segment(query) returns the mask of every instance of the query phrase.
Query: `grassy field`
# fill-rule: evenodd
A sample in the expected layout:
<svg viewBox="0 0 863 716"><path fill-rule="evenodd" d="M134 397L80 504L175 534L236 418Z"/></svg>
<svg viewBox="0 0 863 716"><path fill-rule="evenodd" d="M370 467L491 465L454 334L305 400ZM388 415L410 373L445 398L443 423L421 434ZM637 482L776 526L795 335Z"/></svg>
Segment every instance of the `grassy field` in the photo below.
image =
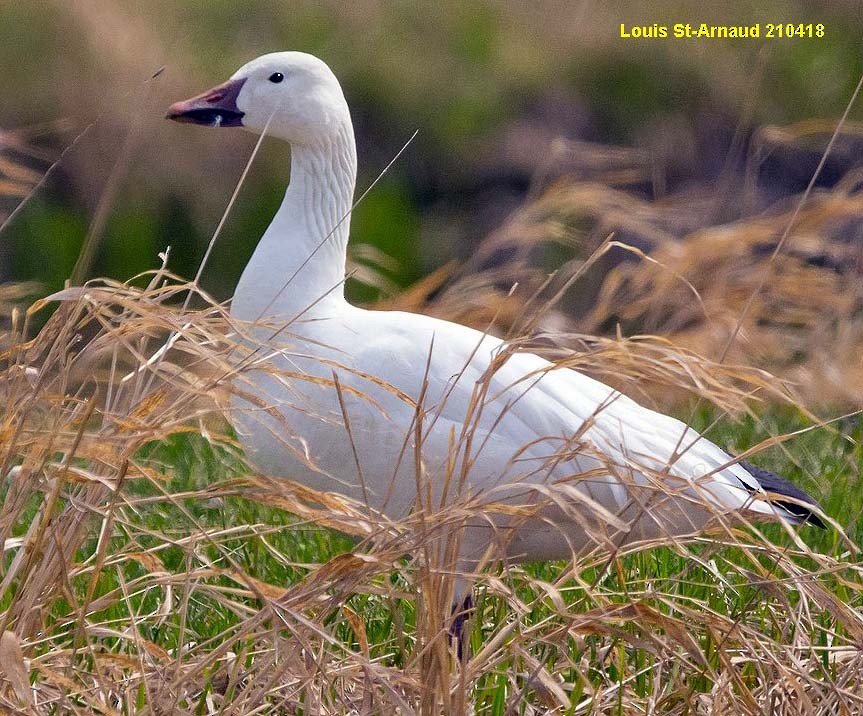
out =
<svg viewBox="0 0 863 716"><path fill-rule="evenodd" d="M68 197L51 198L49 182L24 205L57 153L43 146L42 127L8 134L0 156L0 220L7 222L8 271L41 284L0 284L0 711L40 714L344 714L807 715L863 713L863 482L863 421L863 287L860 282L860 123L811 120L818 111L836 117L857 80L849 71L815 83L826 68L855 66L861 50L852 32L832 32L822 45L785 45L766 66L721 43L700 54L675 48L638 55L610 38L617 18L600 12L557 29L552 2L523 20L534 32L521 33L522 3L489 5L486 13L456 12L453 2L378 22L375 12L343 13L343 4L302 3L307 49L329 50L353 95L371 177L418 126L417 158L385 178L354 215L350 294L372 306L423 312L532 342L530 348L620 387L643 403L677 414L726 449L788 478L819 500L829 528L767 524L726 525L687 543L666 542L639 550L586 551L563 563L488 565L477 573L466 658L457 660L450 638L456 528L477 511L508 508L465 501L393 522L349 501L251 472L223 415L240 362L224 302L230 287L283 189L285 155L274 151L239 200L231 235L218 243L201 285L170 273L194 274L231 177L247 156L239 139L190 139L169 165L161 149L183 143L150 127L128 137L155 137L130 179L104 182L108 164L95 147L114 149L131 116L162 126L165 104L227 71L264 41L280 47L283 25L299 26L298 9L264 1L270 21L250 38L234 38L235 4L220 0L185 49L170 34L191 24L187 3L154 3L153 31L117 3L71 7L80 42L101 36L99 73L52 79L83 64L49 43L40 53L0 42L0 56L20 66L26 119L48 117L48 107L108 104L89 141L68 155L54 178ZM492 230L464 228L476 205L462 201L467 177L491 177L490 195L513 183L523 192L508 219ZM83 275L127 276L172 244L164 266L123 283L99 279L26 309L26 301L60 287L83 252ZM19 4L0 32L42 38L47 20L66 30L63 5L47 16ZM129 86L162 64L164 46L177 47L176 63L140 112L128 106ZM587 128L554 140L555 124L534 136L533 113L570 116L589 97ZM96 231L76 204L97 204L119 201ZM382 54L367 39L377 27L399 45ZM337 18L337 34L317 37L320 14ZM439 34L434 55L415 52L418 42ZM453 182L439 197L416 179ZM812 177L830 145L834 150L819 182ZM458 221L437 206L456 197ZM190 206L218 207L197 223ZM831 28L853 18L839 5ZM77 88L66 99L52 94L60 86ZM450 67L448 83L428 67ZM56 136L79 135L61 122ZM154 352L171 335L171 350Z"/></svg>
<svg viewBox="0 0 863 716"><path fill-rule="evenodd" d="M476 575L476 612L470 623L470 655L462 664L453 658L449 637L453 568L430 547L429 525L456 524L465 505L390 523L338 498L248 473L225 425L209 416L224 386L225 344L217 332L222 306L185 313L166 304L188 288L160 272L145 289L118 286L69 291L67 300L32 342L11 341L4 378L4 488L0 524L5 545L0 596L3 624L4 704L36 713L460 713L472 706L478 713L642 714L750 713L811 714L859 712L863 585L857 548L861 535L861 426L855 417L818 427L797 408L759 408L760 417L722 418L708 435L735 453L762 444L755 461L794 480L818 498L833 522L828 530L767 525L727 529L696 541L629 553L588 553L569 563L493 566ZM177 330L174 352L138 371L153 335ZM707 429L722 412L702 406L694 424ZM207 358L210 371L189 369Z"/></svg>
<svg viewBox="0 0 863 716"><path fill-rule="evenodd" d="M764 264L764 242L774 246L790 219L787 211L733 225L737 251L723 256L720 228L694 235L681 246L711 245L712 282L700 277L707 258L660 243L652 252L663 261L620 264L603 288L590 321L617 320L624 309L638 310L685 346L658 336L592 337L576 331L555 301L614 246L606 239L585 259L570 259L552 280L521 258L459 274L430 276L388 304L482 325L494 318L501 334L525 335L562 366L583 369L660 408L670 405L720 445L792 480L820 500L831 525L825 530L776 524L724 526L690 543L664 543L645 550L585 551L566 563L500 566L492 561L474 575L476 608L470 622L468 658L455 660L450 639L458 526L475 513L513 508L462 500L394 522L338 497L250 473L220 411L241 381L242 354L224 305L162 267L123 284L96 280L20 311L21 296L34 294L33 286L4 286L0 304L7 317L2 338L2 466L0 627L1 705L34 713L305 713L620 714L859 714L863 587L859 556L863 508L861 423L846 401L857 394L850 368L862 317L853 266L838 249L834 266L815 259L832 250L830 226L855 212L857 193L842 185L811 200L787 242L787 260ZM489 252L518 244L528 227L534 242L554 240L567 209L592 210L611 189L574 183L541 196L489 239ZM715 356L733 324L741 327L743 349L729 361L704 359L687 342ZM795 384L746 365L765 346ZM537 298L513 300L501 287L521 281ZM843 398L845 407L806 409L816 396ZM674 294L681 285L697 296L701 312L691 320L692 294ZM543 329L549 319L574 331L550 335ZM748 314L740 308L750 293L762 297ZM817 311L801 311L813 292L820 296ZM759 286L770 269L782 278ZM156 351L170 335L170 351Z"/></svg>

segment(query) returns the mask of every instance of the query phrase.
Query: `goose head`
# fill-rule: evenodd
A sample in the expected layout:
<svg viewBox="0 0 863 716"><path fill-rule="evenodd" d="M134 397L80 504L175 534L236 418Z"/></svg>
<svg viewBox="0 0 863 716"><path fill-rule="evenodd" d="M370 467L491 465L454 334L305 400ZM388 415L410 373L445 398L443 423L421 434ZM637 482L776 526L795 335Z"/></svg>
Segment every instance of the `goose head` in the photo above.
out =
<svg viewBox="0 0 863 716"><path fill-rule="evenodd" d="M168 109L167 118L175 121L217 127L241 127L258 134L265 132L294 144L316 144L326 139L350 117L339 82L328 66L318 58L302 52L280 52L264 55L244 65L226 82L190 99L175 103Z"/></svg>

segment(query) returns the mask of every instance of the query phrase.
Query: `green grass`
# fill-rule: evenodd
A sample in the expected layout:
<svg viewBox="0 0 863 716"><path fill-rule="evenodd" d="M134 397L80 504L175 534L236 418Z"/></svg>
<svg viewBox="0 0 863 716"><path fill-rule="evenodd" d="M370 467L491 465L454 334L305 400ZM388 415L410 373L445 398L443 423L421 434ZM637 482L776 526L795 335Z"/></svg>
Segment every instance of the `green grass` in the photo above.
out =
<svg viewBox="0 0 863 716"><path fill-rule="evenodd" d="M26 680L41 703L62 712L136 713L144 708L175 713L307 713L380 712L459 713L471 702L479 713L644 714L692 714L702 702L733 713L823 713L855 702L863 597L863 575L855 545L861 536L861 428L855 418L810 430L801 410L762 408L759 419L720 420L707 436L733 453L798 432L751 459L793 480L818 499L842 529L789 531L778 523L724 530L689 543L613 555L595 553L570 562L493 566L475 576L476 609L470 624L470 658L459 664L448 647L453 565L435 560L420 518L407 518L394 525L291 482L250 475L225 424L196 420L222 407L228 394L224 318L218 305L195 314L195 321L164 305L185 285L165 283L158 272L148 288L88 286L92 306L65 304L55 311L28 350L28 360L40 370L28 376L10 362L1 386L9 397L0 430L6 437L5 464L19 467L3 484L0 535L6 541L0 578L1 638L18 642L27 661L0 643L0 656L21 672L13 697L0 685L0 705L15 709L27 700ZM152 368L154 382L124 380L130 368L114 351L135 344L136 357L154 349L143 337L181 331L183 349ZM93 315L111 318L83 352L72 354ZM472 506L467 502L426 517L434 530ZM701 366L691 355L658 356L698 377ZM693 424L706 429L719 414L700 409ZM366 541L357 541L323 527L334 524ZM111 399L89 387L112 385ZM187 369L189 354L207 368ZM753 391L768 393L761 373ZM638 362L645 375L654 363Z"/></svg>
<svg viewBox="0 0 863 716"><path fill-rule="evenodd" d="M753 586L745 576L754 567L738 547L720 548L705 542L686 549L658 548L624 556L611 568L575 565L579 580L562 578L573 566L559 562L530 564L515 568L503 578L511 597L480 583L470 639L473 652L478 654L499 629L513 620L512 596L531 607L511 640L519 649L479 676L472 698L481 713L504 714L514 695L511 673L530 673L535 666L525 661L526 652L570 686L571 714L584 697L586 685L614 684L632 677L631 692L647 699L657 688L650 671L659 657L648 648L651 632L662 634L660 615L674 616L679 606L704 609L745 621L768 636L786 641L788 625L777 620L777 597L770 589ZM181 576L173 588L186 590L188 609L173 609L156 619L141 618L140 635L172 654L182 645L234 639L232 630L249 614L238 613L237 605L245 605L252 614L261 606L251 593L224 601L214 597L221 590L237 589L237 581L225 575L208 578L209 590L199 590L182 580L183 573L206 564L229 570L229 562L263 583L285 589L296 585L316 567L355 547L353 541L335 532L302 523L279 509L239 496L219 496L219 487L242 475L243 467L232 453L193 434L146 446L139 458L163 471L165 481L133 481L125 486L125 504L118 508L109 554L152 551L168 573ZM816 496L856 543L860 537L863 488L857 478L862 462L859 424L846 424L840 433L819 428L786 444L792 459L777 448L756 457L758 463L789 477ZM404 560L394 572L375 577L341 604L334 603L320 622L351 650L361 652L361 639L343 614L346 606L362 620L371 659L397 669L409 662L417 616L409 562ZM109 608L88 613L90 623L126 623L130 612L148 616L157 613L166 594L152 584L124 600L109 599L123 584L149 583L145 566L129 559L103 570L94 599L108 598ZM773 434L790 433L805 424L789 411L773 410L757 421L725 422L711 436L719 444L742 449ZM653 622L625 621L616 628L612 619L595 634L572 633L573 616L611 607L647 603L657 614ZM723 673L722 650L713 631L692 634L705 662L700 672L688 673L686 682L694 693L709 693L716 683L709 672ZM800 534L815 553L837 554L845 549L833 529L802 528ZM860 592L841 586L841 574L823 576L837 598L859 607ZM192 529L216 535L235 526L247 526L240 534L202 539L193 547L181 543ZM780 525L764 525L763 532L773 544L791 545ZM69 621L69 603L60 600L52 610L54 628ZM564 611L542 592L542 584L552 584L567 605ZM783 596L792 610L800 602L797 587L788 586ZM753 665L743 665L739 675L745 684L759 679ZM72 580L78 599L84 599L88 575ZM837 666L826 661L819 678L835 680ZM525 635L540 624L544 639L535 641ZM765 571L771 573L773 554L759 558ZM95 536L82 550L82 556L96 552ZM822 615L824 630L843 628ZM251 654L256 649L256 639L240 640ZM711 415L702 411L697 422L706 426ZM537 697L531 685L524 694L527 700ZM104 646L125 648L108 638ZM189 493L188 498L163 498ZM628 713L622 702L618 713Z"/></svg>

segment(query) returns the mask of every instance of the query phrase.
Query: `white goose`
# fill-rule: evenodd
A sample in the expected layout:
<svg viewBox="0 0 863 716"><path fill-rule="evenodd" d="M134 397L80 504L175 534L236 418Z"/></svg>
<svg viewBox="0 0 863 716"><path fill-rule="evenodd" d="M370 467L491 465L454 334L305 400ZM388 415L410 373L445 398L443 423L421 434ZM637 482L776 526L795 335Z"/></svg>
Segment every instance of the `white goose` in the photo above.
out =
<svg viewBox="0 0 863 716"><path fill-rule="evenodd" d="M638 540L693 534L717 519L750 516L822 524L811 498L784 479L736 459L677 420L647 409L602 383L569 369L560 369L534 354L509 352L503 341L463 326L422 315L360 309L344 299L345 260L356 175L355 141L349 111L338 81L325 62L302 52L266 54L241 67L227 83L169 108L169 119L211 126L239 126L283 139L292 145L290 183L283 202L242 275L230 311L234 318L255 324L248 334L264 367L248 371L232 406L233 420L250 461L265 472L362 500L392 518L402 517L417 506L417 467L432 486L433 499L451 500L456 484L473 498L544 506L528 517L475 519L463 532L460 557L468 563L498 539L508 559L552 559L599 546L618 547Z"/></svg>

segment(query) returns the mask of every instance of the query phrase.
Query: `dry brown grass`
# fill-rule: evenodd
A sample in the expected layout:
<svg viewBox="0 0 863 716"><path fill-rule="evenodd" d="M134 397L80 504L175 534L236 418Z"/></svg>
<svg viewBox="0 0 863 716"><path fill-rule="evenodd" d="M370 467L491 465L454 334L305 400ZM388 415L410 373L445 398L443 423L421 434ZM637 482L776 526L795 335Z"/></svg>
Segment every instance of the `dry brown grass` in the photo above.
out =
<svg viewBox="0 0 863 716"><path fill-rule="evenodd" d="M626 335L628 356L642 346L649 353L659 349L652 339L629 339L631 335L660 336L683 348L722 363L761 367L785 382L761 393L763 398L859 406L863 400L863 288L859 279L863 261L859 238L863 219L860 169L851 169L832 189L816 189L802 208L776 261L769 260L801 198L793 195L762 211L765 199L757 184L757 170L765 156L786 152L792 157L822 152L835 124L813 121L788 127L765 127L752 138L747 176L740 191L719 184L652 201L630 188L653 180L649 159L638 152L561 143L549 170L554 180L488 238L464 267L447 266L384 305L424 312L512 336L532 331L604 336L610 341ZM837 143L847 156L863 128L847 123ZM676 392L668 402L668 382L662 380L650 391L667 404L680 398ZM551 270L542 263L550 248L556 258L562 253L570 259ZM712 218L730 211L740 218L713 225ZM604 373L628 372L606 357ZM755 292L757 298L738 326L746 302ZM651 389L647 383L629 384L629 392ZM738 331L729 353L722 356L730 336Z"/></svg>
<svg viewBox="0 0 863 716"><path fill-rule="evenodd" d="M468 659L461 663L453 656L449 636L460 529L474 520L535 520L537 505L457 494L444 506L420 499L412 516L395 522L351 500L249 472L220 413L231 391L242 391L246 353L224 307L163 268L127 283L97 282L63 292L57 309L35 336L28 325L46 305L13 316L22 288L0 291L0 308L8 318L0 358L3 500L0 509L0 708L29 713L286 713L437 713L700 714L854 714L862 712L863 578L855 536L860 450L853 446L828 465L848 476L833 487L851 518L822 535L782 527L732 524L718 513L710 537L615 548L615 516L592 514L604 535L565 564L539 566L499 565L496 539L472 575L478 599ZM673 209L641 200L620 187L642 176L638 165L621 174L610 170L597 154L606 182L571 181L554 184L494 235L467 270L445 269L391 302L505 332L513 338L511 350L541 350L564 366L587 370L632 392L661 385L664 395L694 395L728 413L759 415L759 401L788 403L806 415L799 385L790 388L770 373L745 366L797 361L786 377L807 379L828 398L818 370L842 375L838 397L853 402L860 313L854 246L835 239L860 210L854 176L807 203L768 284L744 322L732 361L704 359L718 355L764 271L764 257L788 223L787 210L719 227L684 232L682 243L661 218ZM570 290L600 272L595 308L574 319L559 307ZM581 252L550 280L531 253L551 240ZM621 225L646 240L649 257L608 238ZM325 526L350 534L356 544L345 548L319 532ZM618 323L661 334L626 337L612 333ZM824 439L839 452L850 442L823 428ZM646 497L647 510L669 497L666 487ZM757 448L779 445L792 435L773 435ZM544 497L563 505L566 485ZM517 260L499 263L494 256L515 249ZM605 262L618 250L639 260ZM586 216L596 225L588 232L575 231Z"/></svg>
<svg viewBox="0 0 863 716"><path fill-rule="evenodd" d="M0 130L0 199L8 199L15 202L26 196L39 181L42 176L41 172L29 166L27 160L39 159L44 160L43 154L32 146L30 140L35 132L44 131L43 127L16 132ZM5 219L6 213L0 213L0 220Z"/></svg>
<svg viewBox="0 0 863 716"><path fill-rule="evenodd" d="M513 565L476 574L479 596L471 657L462 665L453 659L447 635L458 528L477 514L530 515L522 507L458 498L442 509L426 504L411 517L394 523L342 498L244 472L224 423L205 419L228 392L240 349L227 334L225 309L197 292L204 309L185 312L175 306L192 287L161 270L130 284L95 283L63 294L64 301L35 338L16 337L2 356L4 497L0 517L4 554L0 586L4 708L34 713L462 713L472 704L487 713L849 714L860 712L863 581L855 546L837 531L824 551L810 549L794 532L723 526L712 538L654 553L590 550L566 566L528 570ZM634 362L629 341L581 341L591 349L567 358L572 365L626 365L630 376L650 374L728 406L740 405L750 390L771 391L769 375L709 364L653 338L639 355L653 355L649 363ZM295 516L293 530L326 525L354 535L360 544L346 553L298 561L278 546L286 531L282 510ZM201 485L178 480L179 467L147 448L192 433L206 436L212 472ZM263 519L214 521L206 509L214 504L234 516L242 503ZM175 336L169 353L156 353L166 334Z"/></svg>

